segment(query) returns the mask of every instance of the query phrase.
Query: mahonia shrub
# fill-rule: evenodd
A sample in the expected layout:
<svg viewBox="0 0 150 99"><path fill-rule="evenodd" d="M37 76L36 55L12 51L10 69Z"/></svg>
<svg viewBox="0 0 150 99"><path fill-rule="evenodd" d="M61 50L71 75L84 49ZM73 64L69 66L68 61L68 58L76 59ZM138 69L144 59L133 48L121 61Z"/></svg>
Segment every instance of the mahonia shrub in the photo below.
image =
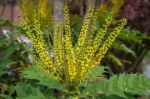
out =
<svg viewBox="0 0 150 99"><path fill-rule="evenodd" d="M100 62L107 52L126 23L126 19L121 19L117 26L116 24L114 28L114 29L110 31L109 28L111 24L112 20L112 16L111 15L106 18L105 23L102 27L97 27L97 10L91 5L88 9L84 19L81 31L79 34L77 43L73 47L73 41L71 28L70 23L69 10L67 5L65 3L64 8L64 21L62 24L61 22L55 25L53 25L51 12L47 13L47 11L50 11L47 4L48 4L48 0L37 0L35 3L35 0L23 0L22 5L23 12L24 17L22 21L21 22L23 30L25 34L31 41L33 46L33 50L30 49L26 47L27 48L30 55L32 56L34 63L39 70L43 72L43 75L47 75L49 77L67 85L70 88L74 88L85 81L87 77L89 72L100 63ZM54 27L53 28L53 32L49 32L52 34L52 38L51 36L48 41L48 44L46 39L45 38L45 33L44 29L49 27L50 28Z"/></svg>

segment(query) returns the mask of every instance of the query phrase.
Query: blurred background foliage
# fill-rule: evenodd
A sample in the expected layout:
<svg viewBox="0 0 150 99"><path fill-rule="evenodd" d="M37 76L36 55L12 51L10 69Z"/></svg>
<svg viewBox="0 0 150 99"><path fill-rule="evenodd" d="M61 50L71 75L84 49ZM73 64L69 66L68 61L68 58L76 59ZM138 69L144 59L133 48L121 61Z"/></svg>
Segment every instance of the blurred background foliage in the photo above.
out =
<svg viewBox="0 0 150 99"><path fill-rule="evenodd" d="M125 28L121 32L119 36L103 60L102 59L101 65L109 68L106 76L108 77L114 73L117 74L123 72L132 73L136 73L143 72L146 65L150 64L150 50L149 52L150 46L150 16L149 18L150 12L150 1L148 0L96 0L96 6L98 9L98 22L97 27L102 27L107 16L112 15L114 24L118 22L120 18L124 17L128 19L128 23ZM28 66L32 61L23 48L23 44L22 39L18 37L22 31L21 27L13 21L15 17L19 17L13 14L16 5L19 6L20 0L0 0L0 57L0 93L2 93L6 99L13 99L9 96L15 96L16 94L22 96L26 96L29 91L23 88L29 88L32 90L33 94L39 97L43 97L43 95L39 89L34 88L29 85L23 85L21 82L24 80L22 76L19 72ZM86 0L68 0L68 4L70 9L71 17L72 36L74 40L74 45L76 44L79 31L81 30L82 21L86 13L87 5ZM8 19L4 19L6 10L11 10L11 14ZM11 5L12 8L7 8L7 5ZM44 29L48 32L52 31L50 28L50 30ZM25 93L19 90L25 90ZM114 27L113 24L110 29ZM27 38L24 40L28 42ZM46 90L48 92L52 90ZM31 97L33 99L36 97ZM51 34L46 34L49 35ZM1 95L0 98L1 99Z"/></svg>

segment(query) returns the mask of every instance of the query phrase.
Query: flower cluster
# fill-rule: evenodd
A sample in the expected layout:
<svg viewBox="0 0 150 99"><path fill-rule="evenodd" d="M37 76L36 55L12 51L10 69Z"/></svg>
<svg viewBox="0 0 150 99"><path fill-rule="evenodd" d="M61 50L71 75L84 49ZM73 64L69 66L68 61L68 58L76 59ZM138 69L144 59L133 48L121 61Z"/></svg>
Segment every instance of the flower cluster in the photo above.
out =
<svg viewBox="0 0 150 99"><path fill-rule="evenodd" d="M64 21L63 23L59 23L54 26L53 38L52 42L51 49L48 49L44 36L45 34L42 28L44 24L41 24L42 20L41 21L41 17L45 19L46 18L46 9L44 5L47 5L47 0L43 1L45 2L40 2L40 7L39 11L35 10L33 10L32 17L32 23L28 21L29 16L27 16L29 12L24 9L24 16L26 17L22 23L22 26L24 30L26 35L32 42L34 49L34 53L32 53L32 56L35 62L41 70L50 77L65 83L70 86L81 83L85 80L88 74L88 72L98 64L99 64L101 60L104 56L126 23L126 20L124 19L121 20L120 24L113 29L107 37L106 33L108 32L108 29L111 24L112 18L111 16L107 17L105 23L102 28L99 28L95 25L97 25L97 13L93 6L89 7L83 23L81 31L78 38L77 47L74 47L72 43L72 34L70 25L69 10L67 5L65 3L64 10ZM54 57L50 57L50 52L54 52ZM24 0L23 5L25 5L26 1L30 1L28 0ZM40 1L42 0L37 0Z"/></svg>

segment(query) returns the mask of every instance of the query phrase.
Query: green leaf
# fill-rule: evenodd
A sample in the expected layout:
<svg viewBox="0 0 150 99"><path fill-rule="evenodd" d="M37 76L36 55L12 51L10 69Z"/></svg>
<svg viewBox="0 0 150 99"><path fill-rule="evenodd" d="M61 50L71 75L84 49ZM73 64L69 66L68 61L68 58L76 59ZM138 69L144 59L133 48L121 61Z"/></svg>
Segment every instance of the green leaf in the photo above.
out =
<svg viewBox="0 0 150 99"><path fill-rule="evenodd" d="M37 88L25 83L21 83L19 84L18 84L15 86L14 87L16 91L17 97L16 99L48 99L43 95L45 94L41 93L40 89L37 87Z"/></svg>
<svg viewBox="0 0 150 99"><path fill-rule="evenodd" d="M122 62L115 56L113 54L109 53L108 56L111 60L119 66L123 66Z"/></svg>
<svg viewBox="0 0 150 99"><path fill-rule="evenodd" d="M23 71L24 76L29 79L32 79L40 81L39 82L35 84L47 86L48 88L53 89L63 89L64 87L64 85L57 81L53 79L52 79L48 76L43 74L42 71L37 68L38 67L33 66Z"/></svg>
<svg viewBox="0 0 150 99"><path fill-rule="evenodd" d="M148 90L150 89L150 79L146 78L145 78L143 74L128 74L122 73L124 74L117 75L113 75L110 79L101 81L96 80L94 83L89 83L86 88L85 88L83 92L87 94L93 95L94 94L103 94L107 96L115 95L120 97L128 99L127 97L130 97L126 94L137 95L146 95Z"/></svg>
<svg viewBox="0 0 150 99"><path fill-rule="evenodd" d="M3 50L3 56L4 54L3 59L7 59L14 53L17 48L19 48L20 44L14 44L10 45L4 52Z"/></svg>
<svg viewBox="0 0 150 99"><path fill-rule="evenodd" d="M91 70L89 73L89 76L95 77L100 76L102 76L105 71L105 68L107 67L101 66L97 66L92 69Z"/></svg>
<svg viewBox="0 0 150 99"><path fill-rule="evenodd" d="M127 45L121 44L120 46L122 50L126 52L126 53L130 53L132 56L136 57L136 53L131 49L126 46Z"/></svg>
<svg viewBox="0 0 150 99"><path fill-rule="evenodd" d="M22 99L57 99L51 96L50 98L44 97L42 97L38 95L38 96L31 95L23 98L21 98ZM16 99L20 99L20 98L18 98Z"/></svg>
<svg viewBox="0 0 150 99"><path fill-rule="evenodd" d="M141 36L142 37L141 33L139 31L133 30L125 29L123 30L122 30L119 36L120 39L130 43L134 43L135 44L140 43L141 39L142 40Z"/></svg>
<svg viewBox="0 0 150 99"><path fill-rule="evenodd" d="M5 66L15 64L16 62L9 60L0 60L0 66Z"/></svg>
<svg viewBox="0 0 150 99"><path fill-rule="evenodd" d="M1 37L0 38L0 47L4 46L6 42L6 38L3 37L5 36Z"/></svg>

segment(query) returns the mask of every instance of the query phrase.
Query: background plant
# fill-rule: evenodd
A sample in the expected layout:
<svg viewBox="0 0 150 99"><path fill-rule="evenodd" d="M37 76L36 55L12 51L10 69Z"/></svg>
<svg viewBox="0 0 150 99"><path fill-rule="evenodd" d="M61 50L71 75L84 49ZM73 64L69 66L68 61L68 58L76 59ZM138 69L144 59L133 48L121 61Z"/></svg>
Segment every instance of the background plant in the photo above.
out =
<svg viewBox="0 0 150 99"><path fill-rule="evenodd" d="M10 95L14 93L14 90L12 89L12 85L19 82L21 79L22 81L22 76L20 76L19 72L25 68L25 66L26 68L28 63L29 65L28 55L24 49L22 45L22 42L20 42L18 36L18 32L19 32L21 28L17 25L14 24L9 21L11 20L7 20L2 17L0 17L0 35L1 33L0 40L0 94L1 94ZM1 95L0 96L0 98L2 98Z"/></svg>

